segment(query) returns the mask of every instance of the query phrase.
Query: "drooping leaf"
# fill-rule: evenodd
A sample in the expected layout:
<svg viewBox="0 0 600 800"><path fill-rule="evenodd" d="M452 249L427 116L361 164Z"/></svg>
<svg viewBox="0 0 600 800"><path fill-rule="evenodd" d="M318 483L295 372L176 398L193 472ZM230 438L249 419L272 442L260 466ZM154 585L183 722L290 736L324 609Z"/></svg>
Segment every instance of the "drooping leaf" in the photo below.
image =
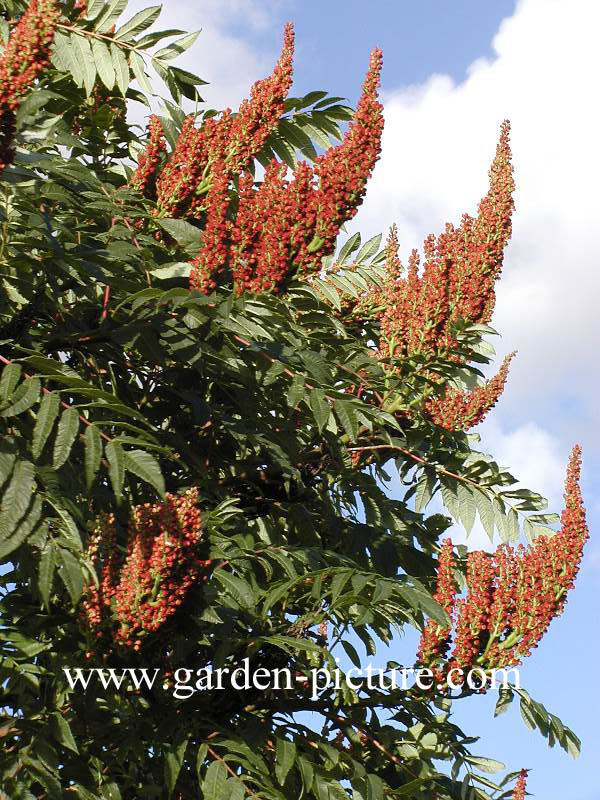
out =
<svg viewBox="0 0 600 800"><path fill-rule="evenodd" d="M124 468L128 471L133 473L151 485L163 496L165 492L165 483L157 459L148 452L141 450L132 450L128 451L124 451Z"/></svg>
<svg viewBox="0 0 600 800"><path fill-rule="evenodd" d="M73 445L79 431L79 413L77 409L73 408L68 408L63 413L58 424L53 453L53 465L55 469L59 469L67 460L71 451Z"/></svg>
<svg viewBox="0 0 600 800"><path fill-rule="evenodd" d="M97 427L92 424L87 427L84 436L84 455L86 482L88 491L90 490L101 463L102 453L102 441L100 433Z"/></svg>
<svg viewBox="0 0 600 800"><path fill-rule="evenodd" d="M52 430L59 411L60 403L60 398L58 394L54 392L50 392L43 396L38 411L33 434L32 451L34 459L39 459L45 444Z"/></svg>
<svg viewBox="0 0 600 800"><path fill-rule="evenodd" d="M121 498L122 494L125 470L125 455L122 447L118 442L110 441L105 448L105 452L108 460L109 468L109 475L113 490L117 498Z"/></svg>

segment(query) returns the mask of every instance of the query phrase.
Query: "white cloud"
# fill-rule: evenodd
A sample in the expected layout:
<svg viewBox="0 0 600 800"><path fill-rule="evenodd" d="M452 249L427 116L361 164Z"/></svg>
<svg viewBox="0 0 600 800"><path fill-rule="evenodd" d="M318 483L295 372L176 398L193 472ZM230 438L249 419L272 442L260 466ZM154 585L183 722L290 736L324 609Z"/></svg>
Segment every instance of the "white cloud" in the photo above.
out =
<svg viewBox="0 0 600 800"><path fill-rule="evenodd" d="M501 426L497 419L491 418L477 430L483 439L478 448L492 453L499 466L508 469L517 479L522 487L537 491L548 499L552 511L561 511L563 490L569 453L563 449L557 438L532 421L513 429L507 429Z"/></svg>
<svg viewBox="0 0 600 800"><path fill-rule="evenodd" d="M567 396L572 408L569 424L562 408L563 427L569 426L569 439L582 428L590 445L599 430L591 421L600 384L597 364L597 305L600 287L598 250L600 165L597 140L600 127L600 107L596 100L600 58L596 40L600 22L600 4L593 0L521 0L513 16L503 21L493 43L495 58L475 61L463 83L455 84L448 76L434 75L423 85L400 89L384 97L386 124L382 155L357 222L363 231L375 232L395 220L398 224L404 253L421 244L426 233L442 231L445 221L459 222L463 211L473 213L487 186L487 174L502 119L511 119L516 184L514 230L498 291L497 309L493 323L504 335L499 350L519 350L500 415L509 410L521 421L537 416L535 405L546 409L544 425Z"/></svg>

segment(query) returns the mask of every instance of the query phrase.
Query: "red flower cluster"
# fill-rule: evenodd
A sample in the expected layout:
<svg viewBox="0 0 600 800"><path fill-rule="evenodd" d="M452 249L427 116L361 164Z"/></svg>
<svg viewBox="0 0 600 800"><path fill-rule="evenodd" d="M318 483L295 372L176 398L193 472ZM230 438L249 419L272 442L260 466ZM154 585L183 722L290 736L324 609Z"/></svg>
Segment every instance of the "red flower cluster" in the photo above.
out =
<svg viewBox="0 0 600 800"><path fill-rule="evenodd" d="M551 537L540 535L529 548L502 545L492 554L481 551L471 551L467 557L467 596L457 600L455 585L451 576L454 563L451 543L446 542L440 554L436 598L456 623L452 652L449 658L444 659L451 633L429 621L424 629L418 653L418 661L442 675L454 668L461 668L465 674L472 667L488 668L516 666L536 647L554 618L562 613L568 591L574 584L588 534L582 498L579 486L581 452L578 446L573 449L568 466L565 488L565 508L562 514L560 531Z"/></svg>
<svg viewBox="0 0 600 800"><path fill-rule="evenodd" d="M218 161L213 165L211 186L208 195L208 210L203 235L203 245L201 253L191 262L192 268L190 275L190 289L196 289L207 294L216 287L216 277L226 268L228 257L228 241L229 223L227 217L229 202L229 180L224 162Z"/></svg>
<svg viewBox="0 0 600 800"><path fill-rule="evenodd" d="M248 167L256 154L261 150L269 135L276 127L284 108L284 103L292 83L293 72L294 32L291 23L285 26L283 50L271 76L255 83L249 100L244 100L235 116L228 109L218 117L212 117L204 120L201 128L195 128L193 115L186 118L176 145L169 161L156 180L157 204L159 213L169 216L184 216L200 218L205 210L210 208L210 199L206 194L211 184L211 175L215 163L223 162L228 179L235 177Z"/></svg>
<svg viewBox="0 0 600 800"><path fill-rule="evenodd" d="M140 505L133 508L129 524L127 552L124 560L119 556L114 515L106 514L100 516L90 538L88 554L99 572L99 589L93 583L88 587L83 609L87 624L100 637L110 631L117 645L139 650L144 636L158 630L177 610L194 584L208 579L210 561L198 559L198 547L203 535L202 515L198 507L198 492L194 488L181 496L167 494L165 503Z"/></svg>
<svg viewBox="0 0 600 800"><path fill-rule="evenodd" d="M467 560L467 582L468 592L466 598L458 600L456 609L457 615L456 633L451 661L451 665L462 667L474 665L480 653L488 629L489 611L493 599L494 575L492 560L487 552L481 551L474 551L469 553Z"/></svg>
<svg viewBox="0 0 600 800"><path fill-rule="evenodd" d="M451 326L460 318L472 323L489 322L495 303L494 285L501 271L504 247L511 235L512 193L514 188L509 143L509 123L504 121L495 157L490 170L490 189L480 203L477 218L464 214L460 228L447 225L444 233L437 237L430 235L424 242L425 262L423 272L419 275L419 258L415 250L411 255L406 276L402 275L398 258L383 289L376 289L372 294L372 306L381 307L382 355L389 356L391 349L399 355L421 352L429 354L452 349Z"/></svg>
<svg viewBox="0 0 600 800"><path fill-rule="evenodd" d="M148 130L148 140L144 152L140 155L137 168L131 177L129 185L150 199L154 199L156 190L156 174L162 154L166 152L166 141L160 119L155 115L150 115Z"/></svg>
<svg viewBox="0 0 600 800"><path fill-rule="evenodd" d="M60 14L56 0L31 0L30 4L12 32L0 60L0 173L14 159L12 144L15 130L14 125L14 115L26 94L40 73L49 63L49 53Z"/></svg>
<svg viewBox="0 0 600 800"><path fill-rule="evenodd" d="M444 540L439 554L437 584L434 598L447 614L449 618L449 625L443 626L430 619L427 623L422 635L417 656L419 663L432 663L445 656L448 646L454 619L454 610L456 601L457 587L453 574L454 561L452 540L449 538Z"/></svg>
<svg viewBox="0 0 600 800"><path fill-rule="evenodd" d="M362 201L367 183L379 154L383 126L382 107L377 98L382 60L381 50L372 52L369 68L355 115L341 144L331 148L318 159L314 168L303 162L297 165L291 180L286 179L286 165L273 160L267 169L262 184L255 190L253 178L248 172L241 176L239 188L239 204L234 221L227 221L228 205L225 201L227 170L221 167L218 185L210 188L206 229L211 237L194 261L190 287L206 292L214 288L218 274L229 262L237 292L280 291L292 270L306 273L320 269L322 257L333 252L341 225L353 217ZM218 213L212 205L221 206Z"/></svg>
<svg viewBox="0 0 600 800"><path fill-rule="evenodd" d="M447 430L452 431L468 430L481 422L496 403L501 395L505 386L511 361L516 353L511 353L504 360L498 373L483 385L469 392L456 389L448 388L443 396L438 398L430 398L425 405L426 412L433 422Z"/></svg>
<svg viewBox="0 0 600 800"><path fill-rule="evenodd" d="M526 794L526 784L528 772L527 770L521 770L513 791L512 800L525 800Z"/></svg>

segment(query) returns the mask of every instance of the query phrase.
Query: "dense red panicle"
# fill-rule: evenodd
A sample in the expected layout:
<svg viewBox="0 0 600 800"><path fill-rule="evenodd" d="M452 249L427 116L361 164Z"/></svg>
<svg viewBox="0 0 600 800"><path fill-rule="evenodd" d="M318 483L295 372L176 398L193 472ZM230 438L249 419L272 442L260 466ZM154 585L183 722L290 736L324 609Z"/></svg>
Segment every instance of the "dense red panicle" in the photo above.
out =
<svg viewBox="0 0 600 800"><path fill-rule="evenodd" d="M449 431L466 431L480 423L495 405L503 391L507 380L510 363L516 353L511 353L504 360L498 373L484 384L471 391L464 391L452 388L447 388L443 396L436 398L430 398L425 405L426 414L438 425Z"/></svg>
<svg viewBox="0 0 600 800"><path fill-rule="evenodd" d="M464 669L475 663L481 649L483 638L488 627L490 605L492 601L494 572L491 555L483 551L470 551L467 558L467 597L457 603L457 624L453 650L450 663L450 668L457 667Z"/></svg>
<svg viewBox="0 0 600 800"><path fill-rule="evenodd" d="M316 162L314 172L318 180L318 188L309 195L309 219L303 218L304 236L294 243L298 249L293 255L294 261L300 271L315 271L315 265L320 268L321 258L334 252L337 235L342 225L354 216L363 199L367 184L380 153L383 128L383 108L377 97L383 58L381 50L375 49L371 54L370 63L356 111L345 136L341 144L326 151ZM311 225L313 214L316 226Z"/></svg>
<svg viewBox="0 0 600 800"><path fill-rule="evenodd" d="M155 631L176 612L191 587L198 582L207 580L210 561L198 559L198 547L203 535L202 515L197 505L198 491L193 489L180 496L167 494L164 503L139 505L133 508L128 529L128 545L124 562L118 555L114 514L105 514L100 516L90 539L88 554L99 572L99 590L92 584L88 587L83 609L89 627L101 637L107 627L115 626L114 643L139 650L144 636Z"/></svg>
<svg viewBox="0 0 600 800"><path fill-rule="evenodd" d="M573 587L588 534L581 492L579 487L581 452L578 446L573 449L569 462L565 487L565 506L561 518L561 529L553 536L539 535L529 547L502 545L492 554L479 551L469 552L467 559L467 597L454 602L455 594L443 590L453 569L452 547L439 556L437 600L443 604L452 596L450 607L456 620L453 652L444 667L438 662L445 651L451 631L444 631L444 651L437 645L436 628L429 620L423 634L417 658L418 662L446 673L455 666L466 670L474 665L486 669L515 666L536 647L554 618L562 613L568 590Z"/></svg>
<svg viewBox="0 0 600 800"><path fill-rule="evenodd" d="M236 175L249 165L254 156L262 149L268 136L276 127L284 109L284 104L292 84L293 77L294 31L291 23L287 23L284 29L284 39L282 52L271 76L255 83L251 90L251 97L241 103L238 113L231 123L226 159L229 175Z"/></svg>
<svg viewBox="0 0 600 800"><path fill-rule="evenodd" d="M285 164L272 161L267 168L261 188L255 190L251 174L246 173L240 183L239 206L235 222L232 228L230 252L235 285L238 292L243 290L260 291L276 290L287 276L291 242L293 235L293 220L298 214L310 191L309 176L305 183L306 191L300 190L300 175L307 165L299 165L296 171L296 192L292 192L285 178L287 169Z"/></svg>
<svg viewBox="0 0 600 800"><path fill-rule="evenodd" d="M512 194L514 188L509 143L509 123L504 121L495 157L490 170L490 188L480 203L477 217L463 216L461 227L446 226L446 230L438 237L430 236L424 242L425 264L421 275L418 269L418 256L413 251L406 277L401 277L399 269L393 269L383 290L374 290L372 303L381 307L382 353L387 357L392 340L398 355L420 352L433 353L452 348L451 326L459 317L476 324L490 321L495 302L495 282L501 271L504 248L511 234Z"/></svg>
<svg viewBox="0 0 600 800"><path fill-rule="evenodd" d="M283 111L284 103L292 83L293 74L294 32L291 24L286 24L284 32L284 40L282 52L271 76L256 82L252 88L250 100L243 100L237 115L233 116L230 110L224 111L220 116L206 119L200 128L195 128L193 116L187 117L171 157L157 179L157 204L160 213L172 216L189 216L199 218L209 206L206 195L214 162L223 162L228 177L233 178L246 169L265 143L268 136L274 130Z"/></svg>
<svg viewBox="0 0 600 800"><path fill-rule="evenodd" d="M442 626L432 620L428 620L421 637L417 657L418 663L433 664L437 659L445 657L454 618L454 613L457 590L457 586L453 575L454 563L452 540L449 538L444 540L439 553L436 591L433 597L449 616L449 626Z"/></svg>
<svg viewBox="0 0 600 800"><path fill-rule="evenodd" d="M304 163L298 164L290 181L286 176L286 165L273 161L267 169L262 184L255 190L251 175L245 174L241 180L237 215L231 226L230 262L237 293L281 290L292 270L306 273L320 270L322 257L333 251L340 227L354 215L363 198L366 186L380 151L380 142L383 125L382 107L376 98L382 60L381 52L377 50L371 54L370 65L356 112L341 144L331 148L318 159L314 167ZM191 286L197 289L198 279L192 275ZM200 253L200 260L209 260L211 256ZM209 285L206 276L202 284Z"/></svg>
<svg viewBox="0 0 600 800"><path fill-rule="evenodd" d="M56 0L32 0L25 12L11 33L8 42L0 59L0 172L15 158L12 143L14 135L14 115L24 97L49 61L49 53L60 12Z"/></svg>
<svg viewBox="0 0 600 800"><path fill-rule="evenodd" d="M198 290L208 294L216 287L216 279L226 265L228 252L228 226L227 213L229 202L229 181L223 161L216 161L213 167L211 185L208 194L208 209L203 235L203 246L199 254L192 262L192 268L190 276L190 288Z"/></svg>
<svg viewBox="0 0 600 800"><path fill-rule="evenodd" d="M150 199L154 199L155 191L156 173L163 153L166 152L166 142L161 121L156 115L150 115L148 127L148 139L144 152L140 155L137 167L130 180L129 184Z"/></svg>
<svg viewBox="0 0 600 800"><path fill-rule="evenodd" d="M521 770L520 774L515 785L512 797L512 800L525 800L526 794L526 783L528 772L527 770Z"/></svg>
<svg viewBox="0 0 600 800"><path fill-rule="evenodd" d="M521 641L509 649L505 655L516 662L529 654L538 644L553 618L561 614L566 602L566 593L572 588L579 569L585 543L589 537L582 497L579 485L581 454L580 447L575 447L569 463L565 488L565 507L561 516L561 529L554 537L539 536L531 547L521 553L521 571L515 589L514 609L509 624L511 629L524 632Z"/></svg>

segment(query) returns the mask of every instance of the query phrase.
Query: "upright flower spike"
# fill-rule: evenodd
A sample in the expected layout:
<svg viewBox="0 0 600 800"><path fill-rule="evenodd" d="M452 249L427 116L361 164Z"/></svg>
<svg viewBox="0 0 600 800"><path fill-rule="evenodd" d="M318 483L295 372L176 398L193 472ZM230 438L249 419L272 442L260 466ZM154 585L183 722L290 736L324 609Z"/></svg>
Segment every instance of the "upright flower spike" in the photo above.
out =
<svg viewBox="0 0 600 800"><path fill-rule="evenodd" d="M525 800L526 794L526 784L528 772L527 770L521 770L520 774L518 778L513 791L512 800Z"/></svg>
<svg viewBox="0 0 600 800"><path fill-rule="evenodd" d="M149 120L147 145L138 160L138 165L130 180L130 186L136 189L149 199L155 199L156 181L156 174L162 154L166 151L166 142L161 121L156 115L151 115Z"/></svg>
<svg viewBox="0 0 600 800"><path fill-rule="evenodd" d="M399 254L400 245L399 245L397 225L393 223L390 228L386 242L386 270L388 278L393 282L402 278L403 268Z"/></svg>
<svg viewBox="0 0 600 800"><path fill-rule="evenodd" d="M223 161L217 161L213 168L212 184L208 195L209 209L203 234L203 245L198 255L191 263L192 267L190 275L190 288L208 294L217 286L216 279L226 266L228 253L228 240L230 225L227 217L229 202L229 182Z"/></svg>
<svg viewBox="0 0 600 800"><path fill-rule="evenodd" d="M581 450L577 445L572 451L568 466L565 487L565 507L561 516L561 529L553 537L541 536L522 554L521 571L515 593L515 607L510 620L510 628L519 635L517 641L505 654L505 658L519 660L527 656L537 646L553 619L561 614L566 603L566 595L573 586L579 570L585 543L589 537L580 486Z"/></svg>
<svg viewBox="0 0 600 800"><path fill-rule="evenodd" d="M266 170L264 179L258 190L253 189L253 179L248 173L240 183L239 207L232 235L231 258L235 288L238 295L247 290L256 292L278 290L288 273L291 232L290 221L297 209L293 205L292 195L285 179L286 165L273 160Z"/></svg>
<svg viewBox="0 0 600 800"><path fill-rule="evenodd" d="M14 158L13 142L15 113L36 79L49 62L49 54L60 13L56 0L32 0L25 12L11 33L8 42L0 59L0 174Z"/></svg>
<svg viewBox="0 0 600 800"><path fill-rule="evenodd" d="M452 348L451 326L459 317L475 324L490 321L495 302L495 283L501 271L505 245L511 236L512 194L514 188L509 140L509 122L502 123L498 147L489 173L490 183L488 192L480 202L477 218L464 214L460 228L449 225L439 237L430 236L424 241L425 265L421 276L414 268L402 281L393 273L384 292L385 307L381 313L382 350L386 356L387 343L393 338L404 355L416 352L433 353ZM413 255L413 264L419 263Z"/></svg>
<svg viewBox="0 0 600 800"><path fill-rule="evenodd" d="M263 147L270 133L275 129L284 110L284 105L293 81L294 31L292 23L287 23L284 28L284 40L280 57L271 76L256 82L251 89L250 99L243 100L237 114L231 124L225 157L228 171L231 176L238 175L243 169L247 168L254 157Z"/></svg>
<svg viewBox="0 0 600 800"><path fill-rule="evenodd" d="M319 158L314 168L304 162L297 164L291 182L286 179L286 166L275 161L267 169L263 183L257 190L253 190L247 178L244 182L232 236L231 263L237 292L280 291L291 274L297 271L304 274L320 270L322 257L333 252L340 227L353 216L362 201L366 184L379 154L383 123L382 107L377 98L382 59L380 50L371 54L370 65L355 115L341 144L332 148Z"/></svg>
<svg viewBox="0 0 600 800"><path fill-rule="evenodd" d="M443 396L438 398L430 398L424 406L427 414L435 424L449 431L466 431L483 421L489 412L496 404L504 389L508 375L510 363L516 353L511 353L504 359L499 372L482 386L477 387L471 391L465 391L451 388L446 390Z"/></svg>
<svg viewBox="0 0 600 800"><path fill-rule="evenodd" d="M139 650L145 636L158 630L177 610L194 584L207 579L210 562L198 558L198 546L203 536L202 516L198 506L198 492L194 489L181 496L167 494L164 502L133 507L128 530L128 545L124 560L117 556L115 523L113 515L105 515L99 519L90 541L88 553L99 571L100 589L89 586L83 609L89 628L100 636L109 633L116 645Z"/></svg>
<svg viewBox="0 0 600 800"><path fill-rule="evenodd" d="M562 513L560 531L553 536L539 535L528 548L502 545L492 554L480 551L469 552L467 559L467 597L453 602L454 636L446 630L442 649L436 636L437 628L430 621L425 629L417 657L418 662L434 668L438 675L446 675L455 667L462 669L464 675L475 666L487 670L494 668L516 666L537 646L553 619L563 612L568 590L573 587L588 536L585 512L579 485L581 456L580 448L576 445L570 456L565 487L565 507ZM447 567L440 557L438 588L447 582ZM451 637L455 648L450 658L440 664Z"/></svg>
<svg viewBox="0 0 600 800"><path fill-rule="evenodd" d="M217 162L222 162L228 178L232 179L249 167L254 157L259 153L283 112L285 100L291 87L293 75L294 33L292 24L285 25L282 52L271 76L255 83L249 100L244 100L236 116L228 109L219 116L204 120L200 128L195 128L193 116L187 117L171 157L157 179L157 202L159 213L176 217L185 216L200 218L208 203L206 193L210 184L212 165Z"/></svg>
<svg viewBox="0 0 600 800"><path fill-rule="evenodd" d="M451 668L457 667L464 670L474 664L482 648L489 625L489 613L492 599L494 574L490 555L483 551L471 551L467 557L467 583L468 591L466 599L458 601L456 635L450 664Z"/></svg>
<svg viewBox="0 0 600 800"><path fill-rule="evenodd" d="M209 140L214 131L225 124L226 115L218 121L212 118L205 120L201 128L194 128L194 115L188 115L184 121L176 144L167 163L156 178L157 209L160 215L174 217L183 216L189 213L189 207L197 190L203 182L209 159Z"/></svg>
<svg viewBox="0 0 600 800"><path fill-rule="evenodd" d="M444 540L439 554L436 590L434 597L436 601L444 610L448 616L449 622L448 626L443 626L430 619L427 623L421 636L417 657L417 661L422 664L433 665L445 656L447 650L454 617L457 588L453 573L454 567L453 541L449 538Z"/></svg>
<svg viewBox="0 0 600 800"><path fill-rule="evenodd" d="M117 547L116 524L114 513L103 513L97 519L89 538L87 553L89 559L95 566L98 572L98 587L93 583L89 584L83 603L83 611L90 628L99 630L104 618L105 610L109 608L116 589L120 559Z"/></svg>
<svg viewBox="0 0 600 800"><path fill-rule="evenodd" d="M512 632L511 622L515 609L515 600L516 590L521 574L521 564L520 555L509 545L501 544L493 554L494 584L492 601L490 606L488 623L489 639L484 652L486 666L493 667L516 665L506 663L507 654L502 652L500 645Z"/></svg>
<svg viewBox="0 0 600 800"><path fill-rule="evenodd" d="M308 222L298 227L293 258L299 272L313 272L321 266L321 257L332 254L341 226L355 215L363 199L368 181L380 154L383 128L383 107L377 99L383 58L381 49L374 49L371 54L369 67L355 113L342 142L328 150L317 160L314 171L318 181L318 189L311 193L310 202L311 219L314 215L314 228Z"/></svg>

